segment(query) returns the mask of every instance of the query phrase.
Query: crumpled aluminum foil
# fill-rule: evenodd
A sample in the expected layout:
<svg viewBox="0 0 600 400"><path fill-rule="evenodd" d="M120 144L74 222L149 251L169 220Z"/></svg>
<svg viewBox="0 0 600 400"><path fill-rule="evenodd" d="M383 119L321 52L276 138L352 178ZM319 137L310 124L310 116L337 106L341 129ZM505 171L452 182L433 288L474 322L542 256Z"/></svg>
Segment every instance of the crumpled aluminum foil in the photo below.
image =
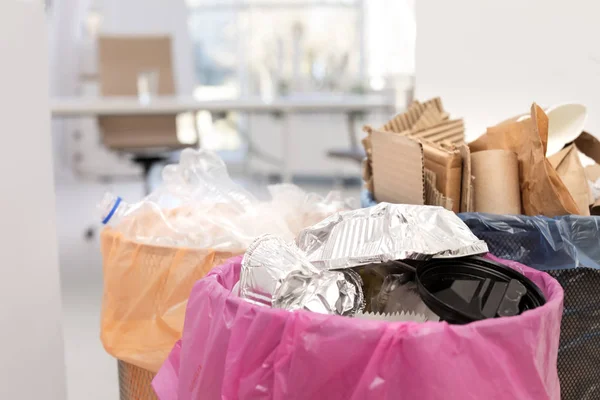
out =
<svg viewBox="0 0 600 400"><path fill-rule="evenodd" d="M456 214L441 207L381 203L374 207L338 213L327 218L319 223L301 231L296 240L296 246L306 254L309 261L318 268L331 269L342 269L366 264L406 259L425 260L434 257L461 257L489 252L487 244L475 236Z"/></svg>
<svg viewBox="0 0 600 400"><path fill-rule="evenodd" d="M338 272L318 269L307 260L300 250L288 244L281 238L271 235L263 235L255 240L248 249L243 259L239 285L239 296L254 304L290 310L302 309L325 314L351 315L357 311L364 309L364 301L360 276L353 271Z"/></svg>
<svg viewBox="0 0 600 400"><path fill-rule="evenodd" d="M364 301L360 276L352 270L342 272L330 271L322 271L316 275L308 276L300 272L291 272L274 295L273 307L285 309L291 311L301 309L324 314L351 315L364 309Z"/></svg>
<svg viewBox="0 0 600 400"><path fill-rule="evenodd" d="M243 258L240 276L239 295L253 304L272 306L273 296L288 275L293 271L308 276L317 275L320 271L307 260L302 253L287 243L282 238L269 234L258 237L249 246Z"/></svg>

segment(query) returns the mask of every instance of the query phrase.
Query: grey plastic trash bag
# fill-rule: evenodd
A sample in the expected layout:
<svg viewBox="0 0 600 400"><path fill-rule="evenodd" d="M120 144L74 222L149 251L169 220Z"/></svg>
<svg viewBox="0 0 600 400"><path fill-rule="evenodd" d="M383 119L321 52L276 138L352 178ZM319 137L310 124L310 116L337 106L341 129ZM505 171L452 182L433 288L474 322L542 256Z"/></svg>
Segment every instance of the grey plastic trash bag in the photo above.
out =
<svg viewBox="0 0 600 400"><path fill-rule="evenodd" d="M540 270L555 270L582 267L600 269L600 217L586 217L569 215L552 218L537 216L533 217L520 215L515 216L475 213L463 213L459 215L476 236L487 243L492 254L502 258L514 260Z"/></svg>

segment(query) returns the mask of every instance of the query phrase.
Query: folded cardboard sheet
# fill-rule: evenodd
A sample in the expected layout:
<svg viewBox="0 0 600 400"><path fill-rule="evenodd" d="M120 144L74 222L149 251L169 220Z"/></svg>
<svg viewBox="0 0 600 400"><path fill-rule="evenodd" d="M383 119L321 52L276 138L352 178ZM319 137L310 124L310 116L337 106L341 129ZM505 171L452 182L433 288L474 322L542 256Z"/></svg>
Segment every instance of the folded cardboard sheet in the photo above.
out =
<svg viewBox="0 0 600 400"><path fill-rule="evenodd" d="M374 186L374 195L377 200L386 202L424 205L425 199L424 167L423 156L423 147L421 143L406 136L371 129L371 143L374 156L372 166Z"/></svg>

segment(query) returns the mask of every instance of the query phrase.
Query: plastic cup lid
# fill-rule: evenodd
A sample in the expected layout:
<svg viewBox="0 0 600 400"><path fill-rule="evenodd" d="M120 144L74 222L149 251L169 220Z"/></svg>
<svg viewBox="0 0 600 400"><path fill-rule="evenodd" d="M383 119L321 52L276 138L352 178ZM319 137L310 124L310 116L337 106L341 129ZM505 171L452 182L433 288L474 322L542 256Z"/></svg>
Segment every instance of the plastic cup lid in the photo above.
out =
<svg viewBox="0 0 600 400"><path fill-rule="evenodd" d="M517 271L495 262L479 257L467 257L452 259L434 259L417 268L417 280L420 295L427 306L443 320L453 323L467 323L483 319L518 315L525 311L545 304L545 297L538 287L529 279Z"/></svg>

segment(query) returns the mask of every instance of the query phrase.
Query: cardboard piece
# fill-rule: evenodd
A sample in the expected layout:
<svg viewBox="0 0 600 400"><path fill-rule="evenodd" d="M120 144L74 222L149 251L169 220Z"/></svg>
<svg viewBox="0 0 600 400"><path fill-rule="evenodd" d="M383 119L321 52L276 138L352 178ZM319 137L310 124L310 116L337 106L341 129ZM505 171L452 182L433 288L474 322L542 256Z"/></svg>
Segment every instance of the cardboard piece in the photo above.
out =
<svg viewBox="0 0 600 400"><path fill-rule="evenodd" d="M583 166L580 160L577 148L573 143L549 158L550 163L555 169L572 196L580 210L581 215L589 216L590 190Z"/></svg>
<svg viewBox="0 0 600 400"><path fill-rule="evenodd" d="M469 145L472 152L491 149L505 149L515 152L519 161L519 176L522 198L522 207L525 214L530 215L543 215L551 217L568 214L579 214L579 208L555 170L545 156L548 131L548 118L542 109L534 103L531 108L531 118L520 122L510 122L488 128L487 133Z"/></svg>
<svg viewBox="0 0 600 400"><path fill-rule="evenodd" d="M418 122L425 110L429 110L427 114L437 111L437 114L444 114L444 110L440 98L437 97L422 103L415 101L410 105L406 112L398 114L382 127L381 130L391 132L401 133L412 129L414 125ZM420 122L420 126L424 124L424 122Z"/></svg>
<svg viewBox="0 0 600 400"><path fill-rule="evenodd" d="M410 136L431 141L431 142L438 143L449 138L460 136L460 142L464 141L464 124L463 120L445 120L447 121L442 121L425 129L411 131Z"/></svg>
<svg viewBox="0 0 600 400"><path fill-rule="evenodd" d="M421 143L406 136L375 130L371 130L372 160L372 169L374 185L374 195L376 200L380 202L401 203L423 205L425 201L424 172L423 159L423 147Z"/></svg>
<svg viewBox="0 0 600 400"><path fill-rule="evenodd" d="M461 189L460 212L470 212L474 211L474 194L472 170L471 160L471 156L469 148L467 145L462 145L458 148L462 159L462 170Z"/></svg>
<svg viewBox="0 0 600 400"><path fill-rule="evenodd" d="M517 155L514 152L506 150L486 150L471 154L472 172L474 179L474 189L475 195L474 208L474 212L517 215L521 213L521 197L519 181L519 171Z"/></svg>
<svg viewBox="0 0 600 400"><path fill-rule="evenodd" d="M424 171L425 187L425 204L430 205L436 205L441 206L449 210L453 210L453 200L445 196L436 188L437 182L437 177L435 173L429 170L425 169Z"/></svg>
<svg viewBox="0 0 600 400"><path fill-rule="evenodd" d="M432 143L423 142L424 158L424 164L425 168L435 173L437 177L437 182L436 187L443 195L453 200L453 211L460 212L461 185L462 177L462 158L458 150L448 150Z"/></svg>

